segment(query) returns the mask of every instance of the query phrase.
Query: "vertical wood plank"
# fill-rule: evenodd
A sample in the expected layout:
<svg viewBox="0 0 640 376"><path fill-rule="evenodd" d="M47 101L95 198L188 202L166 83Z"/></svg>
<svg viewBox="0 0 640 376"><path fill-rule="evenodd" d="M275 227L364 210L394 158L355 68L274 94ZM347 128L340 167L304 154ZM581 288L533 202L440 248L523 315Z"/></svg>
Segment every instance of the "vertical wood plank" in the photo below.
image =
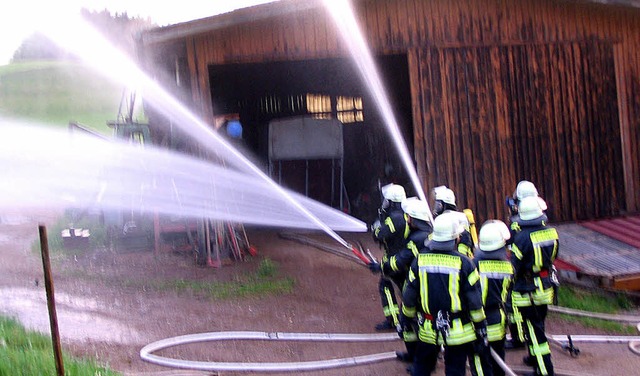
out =
<svg viewBox="0 0 640 376"><path fill-rule="evenodd" d="M315 46L316 54L317 57L325 57L329 55L329 52L327 40L327 18L325 12L319 12L314 19ZM364 25L362 29L367 30L365 25Z"/></svg>
<svg viewBox="0 0 640 376"><path fill-rule="evenodd" d="M304 57L308 58L316 56L316 40L314 20L318 18L311 12L314 12L310 10L305 12L301 16L303 24L302 30L302 34L305 40Z"/></svg>
<svg viewBox="0 0 640 376"><path fill-rule="evenodd" d="M448 78L453 76L451 66L455 66L455 62L451 63L453 59L451 50L444 49L440 55L440 62L439 66L442 71L441 78L442 83L443 111L443 119L441 136L444 148L443 152L438 155L440 165L445 164L442 168L443 173L439 177L438 185L445 184L452 184L448 181L452 180L454 175L453 170L454 161L452 158L452 139L453 127L455 127L455 121L453 118L453 111L451 107L452 98L455 98L455 91Z"/></svg>
<svg viewBox="0 0 640 376"><path fill-rule="evenodd" d="M441 6L442 0L434 0L432 1L428 1L425 10L425 22L428 22L431 30L432 39L434 45L441 45L444 41L444 28L442 24L442 19Z"/></svg>
<svg viewBox="0 0 640 376"><path fill-rule="evenodd" d="M416 49L409 49L407 56L407 61L410 78L411 76L410 85L411 109L412 113L414 134L413 135L415 161L416 159L417 172L422 181L423 189L427 187L425 177L428 173L426 154L426 144L425 129L426 125L421 102L423 98L421 87L422 88L423 79L419 64L420 59L420 55Z"/></svg>
<svg viewBox="0 0 640 376"><path fill-rule="evenodd" d="M376 5L371 1L363 2L358 3L354 4L363 17L366 27L363 29L367 31L365 37L368 44L376 46L381 45L379 39L379 32L377 24L378 24L375 8Z"/></svg>
<svg viewBox="0 0 640 376"><path fill-rule="evenodd" d="M414 38L413 42L412 47L423 47L426 43L426 41L433 39L432 34L428 32L429 28L427 24L427 19L425 15L425 7L427 6L427 2L418 0L412 0L413 7L412 9L410 5L407 10L414 13L408 16L413 18L412 22L414 26Z"/></svg>
<svg viewBox="0 0 640 376"><path fill-rule="evenodd" d="M548 177L562 171L559 167L562 156L558 155L557 151L559 148L556 131L557 127L555 123L555 102L557 97L555 95L555 87L556 83L553 79L552 69L550 69L552 63L551 48L554 44L545 44L539 46L541 60L539 65L539 69L544 78L544 110L545 136L547 140L542 140L543 145L546 143L545 151L551 170L556 172L543 171L543 176L545 180L545 193L554 205L554 216L558 218L558 213L562 213L557 203L559 202L558 181L561 179Z"/></svg>

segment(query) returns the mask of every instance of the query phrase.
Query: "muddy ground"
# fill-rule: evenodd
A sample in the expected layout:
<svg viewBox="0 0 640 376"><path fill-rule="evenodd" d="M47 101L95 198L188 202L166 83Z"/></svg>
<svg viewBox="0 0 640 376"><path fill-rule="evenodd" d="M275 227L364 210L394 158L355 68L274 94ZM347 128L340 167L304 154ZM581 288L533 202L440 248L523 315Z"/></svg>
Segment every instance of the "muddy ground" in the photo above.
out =
<svg viewBox="0 0 640 376"><path fill-rule="evenodd" d="M85 251L69 256L54 254L52 264L60 332L65 350L79 357L91 357L126 375L198 375L202 374L239 375L244 372L197 372L172 369L142 361L138 353L142 347L157 340L181 335L217 331L246 331L312 333L374 333L373 326L383 318L377 293L377 278L361 265L278 236L280 230L248 229L249 240L258 251L258 255L243 262L234 262L219 268L199 267L185 254L166 252L155 254L151 251L119 252L107 250ZM47 332L49 327L44 287L42 261L32 247L38 236L37 223L51 224L56 218L51 212L15 211L0 213L0 313L16 317L28 327ZM339 358L401 350L401 341L355 343L236 341L202 343L162 350L160 355L191 360L241 362L295 362ZM268 258L279 264L279 275L295 280L295 291L286 295L213 300L197 293L179 292L154 287L162 280L237 281L257 267L263 258ZM600 344L576 343L581 352L576 359L553 347L553 357L557 370L578 375L636 375L640 373L640 358L629 351L626 344ZM386 360L378 363L319 371L283 373L313 375L404 375L406 365L396 360ZM548 332L552 334L600 334L599 330L587 329L574 322L562 320L552 313L548 320ZM341 234L349 242L360 240L378 256L380 251L367 234ZM508 352L507 363L521 368L522 351ZM340 247L337 242L326 236L319 235L327 244ZM441 364L437 374L443 374Z"/></svg>

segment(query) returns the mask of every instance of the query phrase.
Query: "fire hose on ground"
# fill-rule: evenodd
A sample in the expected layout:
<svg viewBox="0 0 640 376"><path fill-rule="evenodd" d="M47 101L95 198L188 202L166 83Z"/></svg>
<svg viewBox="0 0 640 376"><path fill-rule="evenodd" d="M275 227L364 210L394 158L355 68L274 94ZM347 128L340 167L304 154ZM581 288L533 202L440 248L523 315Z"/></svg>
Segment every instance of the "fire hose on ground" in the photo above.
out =
<svg viewBox="0 0 640 376"><path fill-rule="evenodd" d="M395 352L389 352L326 360L298 362L211 362L176 359L153 354L154 352L167 348L199 342L233 340L315 341L369 342L398 341L397 333L373 334L303 333L237 331L225 331L194 334L168 338L148 344L140 350L140 357L145 361L167 367L205 371L285 372L318 370L370 364L396 358ZM629 349L635 354L640 355L640 336L564 335L549 335L549 341L564 350L568 350L571 356L577 356L580 352L573 346L573 342L629 343ZM360 244L352 250L357 257L303 236L287 233L280 235L284 238L299 241L353 261L364 263L366 258L374 258L368 251L365 257L365 252ZM640 332L640 316L616 315L583 311L555 306L549 306L549 311L565 314L622 322L630 322L637 323L637 327ZM515 376L515 372L491 348L491 354L506 375ZM577 376L578 374L556 370L558 376ZM527 371L518 367L514 367L519 372ZM579 375L587 376L584 372Z"/></svg>
<svg viewBox="0 0 640 376"><path fill-rule="evenodd" d="M319 370L370 364L382 361L396 359L396 352L388 352L359 356L317 361L268 363L226 362L210 362L175 359L157 355L153 353L162 349L199 342L230 340L263 340L286 341L319 341L366 342L399 341L397 333L373 334L352 334L306 333L262 332L240 331L229 331L227 332L214 332L186 335L164 339L144 346L140 351L140 357L145 361L167 367L205 371L286 372ZM603 343L628 342L630 350L636 354L640 355L637 347L640 342L640 336L609 336L581 335L572 337L574 342L599 342ZM560 313L598 318L617 319L616 315L599 314L554 306L551 310ZM503 369L507 375L516 376L515 370L522 373L522 367L512 369L491 349L492 356ZM560 335L550 335L550 339L561 343L566 336ZM557 370L556 374L560 376L577 376L573 373ZM623 321L632 317L621 315ZM587 376L582 371L580 375Z"/></svg>
<svg viewBox="0 0 640 376"><path fill-rule="evenodd" d="M358 342L395 341L399 340L397 333L379 334L346 334L312 333L257 332L246 331L231 331L227 332L213 332L179 336L158 341L143 347L140 351L140 356L143 360L160 365L169 367L210 371L261 371L265 372L304 371L317 370L368 364L396 358L395 352L389 352L352 357L315 361L271 363L221 362L209 362L174 359L153 354L153 352L170 347L200 342L228 340L262 340L285 341L337 341Z"/></svg>

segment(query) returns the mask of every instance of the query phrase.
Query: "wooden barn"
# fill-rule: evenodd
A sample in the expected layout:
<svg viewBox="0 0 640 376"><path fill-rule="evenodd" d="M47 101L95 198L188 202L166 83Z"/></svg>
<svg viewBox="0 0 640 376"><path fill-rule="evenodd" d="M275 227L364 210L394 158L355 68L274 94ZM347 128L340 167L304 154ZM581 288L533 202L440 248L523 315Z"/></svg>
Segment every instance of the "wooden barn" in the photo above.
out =
<svg viewBox="0 0 640 376"><path fill-rule="evenodd" d="M459 206L473 208L477 221L506 217L505 196L512 193L518 180L532 180L549 204L549 216L556 222L608 218L638 212L640 197L640 1L536 0L351 0L353 9L381 76L396 119L408 145L425 192L442 184L455 190ZM380 203L376 184L398 180L412 194L404 168L385 128L383 116L350 56L343 38L321 1L283 0L225 14L147 31L140 38L140 59L148 70L215 129L223 119L238 119L243 126L243 142L267 168L269 156L269 124L278 119L301 116L342 121L344 152L340 173L344 175L345 210L364 220L369 220ZM285 162L286 184L301 192L303 184L298 172L305 170L305 193L325 201L327 182L335 178L335 168L322 161ZM157 141L168 145L167 120L150 114L150 126Z"/></svg>

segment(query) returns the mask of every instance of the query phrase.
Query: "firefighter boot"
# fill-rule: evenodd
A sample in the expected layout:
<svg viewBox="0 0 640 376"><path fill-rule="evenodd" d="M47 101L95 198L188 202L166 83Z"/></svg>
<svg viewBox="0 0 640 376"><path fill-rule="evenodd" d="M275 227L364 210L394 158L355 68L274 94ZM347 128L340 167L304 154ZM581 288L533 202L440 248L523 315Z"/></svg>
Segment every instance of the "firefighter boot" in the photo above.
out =
<svg viewBox="0 0 640 376"><path fill-rule="evenodd" d="M390 322L391 321L387 319L377 324L376 325L375 327L376 331L383 331L392 330L396 330L395 326Z"/></svg>
<svg viewBox="0 0 640 376"><path fill-rule="evenodd" d="M524 343L518 340L512 339L505 341L505 346L503 347L507 350L510 350L515 349L524 348Z"/></svg>
<svg viewBox="0 0 640 376"><path fill-rule="evenodd" d="M413 361L413 356L409 354L409 352L396 351L395 353L398 360L403 361L401 362L412 363Z"/></svg>
<svg viewBox="0 0 640 376"><path fill-rule="evenodd" d="M408 363L412 363L414 359L414 356L416 352L417 342L405 342L405 346L407 350L406 352L398 351L396 351L396 357L401 361Z"/></svg>

